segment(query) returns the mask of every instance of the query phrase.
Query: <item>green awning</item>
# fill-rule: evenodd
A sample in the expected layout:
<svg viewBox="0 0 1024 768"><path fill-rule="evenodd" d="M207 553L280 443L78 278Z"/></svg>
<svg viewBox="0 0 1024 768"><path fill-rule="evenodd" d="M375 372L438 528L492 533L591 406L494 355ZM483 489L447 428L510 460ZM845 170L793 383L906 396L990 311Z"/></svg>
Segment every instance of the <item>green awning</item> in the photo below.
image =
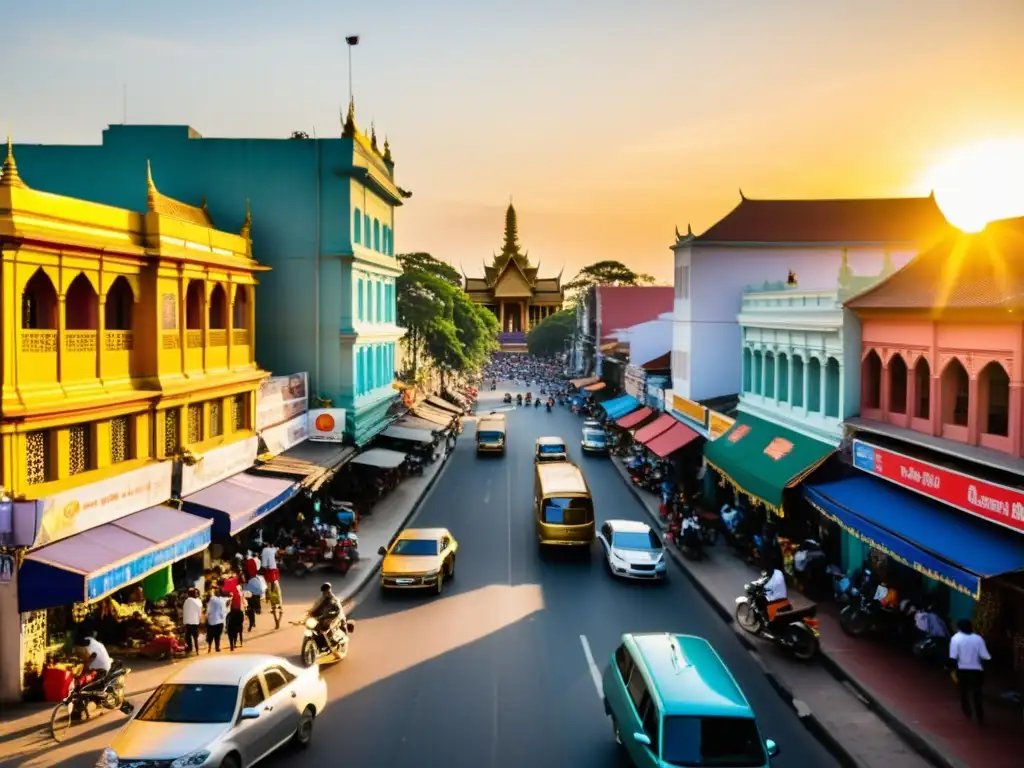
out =
<svg viewBox="0 0 1024 768"><path fill-rule="evenodd" d="M763 505L780 516L784 514L782 507L783 490L797 484L836 451L835 447L764 420L741 413L730 430L716 440L707 442L704 447L706 462L740 493L749 497L752 503Z"/></svg>

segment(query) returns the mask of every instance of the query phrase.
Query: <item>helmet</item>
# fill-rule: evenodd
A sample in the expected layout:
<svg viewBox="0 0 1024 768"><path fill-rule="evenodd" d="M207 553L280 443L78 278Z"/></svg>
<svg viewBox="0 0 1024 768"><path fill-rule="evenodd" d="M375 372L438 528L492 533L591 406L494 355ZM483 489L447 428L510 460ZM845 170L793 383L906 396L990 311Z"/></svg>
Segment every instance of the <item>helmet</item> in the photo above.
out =
<svg viewBox="0 0 1024 768"><path fill-rule="evenodd" d="M326 593L332 591L332 586L330 582L326 582L321 585L320 590L322 593Z"/></svg>

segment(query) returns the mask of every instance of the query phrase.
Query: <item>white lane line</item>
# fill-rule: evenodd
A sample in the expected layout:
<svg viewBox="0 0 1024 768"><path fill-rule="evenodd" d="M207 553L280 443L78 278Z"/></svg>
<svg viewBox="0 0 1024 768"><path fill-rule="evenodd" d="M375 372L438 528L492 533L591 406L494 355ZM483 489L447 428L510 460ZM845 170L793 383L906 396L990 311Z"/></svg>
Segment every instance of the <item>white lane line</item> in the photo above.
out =
<svg viewBox="0 0 1024 768"><path fill-rule="evenodd" d="M580 639L589 669L598 697L603 699L603 692L600 672L597 666L588 641L586 635L580 635Z"/></svg>

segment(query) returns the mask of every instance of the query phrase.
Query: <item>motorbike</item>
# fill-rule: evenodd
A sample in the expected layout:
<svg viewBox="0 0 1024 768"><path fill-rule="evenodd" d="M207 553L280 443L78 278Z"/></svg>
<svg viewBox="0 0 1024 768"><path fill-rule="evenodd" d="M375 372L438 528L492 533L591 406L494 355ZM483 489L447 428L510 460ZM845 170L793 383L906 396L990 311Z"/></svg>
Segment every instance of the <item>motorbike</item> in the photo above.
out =
<svg viewBox="0 0 1024 768"><path fill-rule="evenodd" d="M131 670L116 662L104 677L96 679L92 673L81 676L71 683L67 695L53 710L50 721L50 732L54 741L62 742L73 720L87 721L91 716L90 705L102 710L118 710L129 717L134 711L134 705L125 700L125 690L126 676Z"/></svg>
<svg viewBox="0 0 1024 768"><path fill-rule="evenodd" d="M289 572L297 578L303 578L314 570L320 557L320 547L308 545L288 546L284 551L279 551L279 560L283 570Z"/></svg>
<svg viewBox="0 0 1024 768"><path fill-rule="evenodd" d="M347 655L351 635L354 631L355 625L352 621L335 621L324 631L320 625L320 620L311 616L302 621L290 622L295 625L301 625L305 627L300 653L303 666L310 667L326 656L343 660ZM338 656L334 656L337 648Z"/></svg>
<svg viewBox="0 0 1024 768"><path fill-rule="evenodd" d="M533 398L531 393L527 393L525 398L525 402L528 404L532 402Z"/></svg>
<svg viewBox="0 0 1024 768"><path fill-rule="evenodd" d="M850 636L859 637L869 634L880 634L899 639L910 633L912 628L912 614L908 615L907 610L910 606L892 607L885 607L869 593L862 592L840 612L840 626Z"/></svg>
<svg viewBox="0 0 1024 768"><path fill-rule="evenodd" d="M503 403L508 404L512 403L512 398L511 394L507 393L506 392L503 398Z"/></svg>
<svg viewBox="0 0 1024 768"><path fill-rule="evenodd" d="M517 395L516 399L516 403L520 408L523 404L523 400L522 395Z"/></svg>
<svg viewBox="0 0 1024 768"><path fill-rule="evenodd" d="M746 596L736 598L735 620L742 629L786 648L797 660L806 661L814 657L820 648L818 622L814 617L817 608L813 604L804 609L779 612L773 621L769 621L765 593L768 575L745 585Z"/></svg>
<svg viewBox="0 0 1024 768"><path fill-rule="evenodd" d="M535 409L540 407L541 403L540 399L539 398L535 400L534 405Z"/></svg>
<svg viewBox="0 0 1024 768"><path fill-rule="evenodd" d="M552 403L549 401L546 405L546 412L551 414L552 410Z"/></svg>

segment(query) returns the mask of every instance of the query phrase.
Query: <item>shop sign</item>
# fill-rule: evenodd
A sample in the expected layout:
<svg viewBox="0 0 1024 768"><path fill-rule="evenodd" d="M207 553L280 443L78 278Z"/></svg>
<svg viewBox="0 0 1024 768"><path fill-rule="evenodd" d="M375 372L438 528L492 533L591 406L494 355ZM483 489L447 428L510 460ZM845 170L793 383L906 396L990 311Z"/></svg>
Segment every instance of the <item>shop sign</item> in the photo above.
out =
<svg viewBox="0 0 1024 768"><path fill-rule="evenodd" d="M978 479L965 474L862 442L853 440L854 467L972 515L1004 526L1020 533L1024 533L1024 491L1014 488Z"/></svg>
<svg viewBox="0 0 1024 768"><path fill-rule="evenodd" d="M308 373L297 373L287 376L271 377L262 383L256 397L256 430L260 432L265 429L289 421L297 416L305 413L308 409Z"/></svg>
<svg viewBox="0 0 1024 768"><path fill-rule="evenodd" d="M309 440L314 441L339 443L343 441L345 426L345 410L337 408L329 409L316 409L309 412Z"/></svg>
<svg viewBox="0 0 1024 768"><path fill-rule="evenodd" d="M155 550L139 556L128 562L123 563L89 578L86 583L86 602L93 602L111 593L136 582L157 570L207 548L211 541L211 524L185 538L165 545Z"/></svg>
<svg viewBox="0 0 1024 768"><path fill-rule="evenodd" d="M260 435L266 446L267 452L276 455L282 453L290 448L307 439L309 435L309 420L307 414L303 414L289 421L262 431Z"/></svg>
<svg viewBox="0 0 1024 768"><path fill-rule="evenodd" d="M258 437L253 437L214 449L203 454L196 463L190 466L184 463L181 468L181 484L179 496L185 497L221 480L248 469L253 465L258 453Z"/></svg>
<svg viewBox="0 0 1024 768"><path fill-rule="evenodd" d="M735 419L726 416L715 411L709 411L709 436L711 440L717 439L729 431L735 423Z"/></svg>
<svg viewBox="0 0 1024 768"><path fill-rule="evenodd" d="M707 426L708 408L694 401L673 394L672 399L672 407L674 412L683 417L689 422L697 425L702 432L707 432Z"/></svg>
<svg viewBox="0 0 1024 768"><path fill-rule="evenodd" d="M138 511L161 504L172 496L172 462L167 461L147 465L106 479L56 494L36 502L37 528L32 547L39 547L116 520Z"/></svg>

